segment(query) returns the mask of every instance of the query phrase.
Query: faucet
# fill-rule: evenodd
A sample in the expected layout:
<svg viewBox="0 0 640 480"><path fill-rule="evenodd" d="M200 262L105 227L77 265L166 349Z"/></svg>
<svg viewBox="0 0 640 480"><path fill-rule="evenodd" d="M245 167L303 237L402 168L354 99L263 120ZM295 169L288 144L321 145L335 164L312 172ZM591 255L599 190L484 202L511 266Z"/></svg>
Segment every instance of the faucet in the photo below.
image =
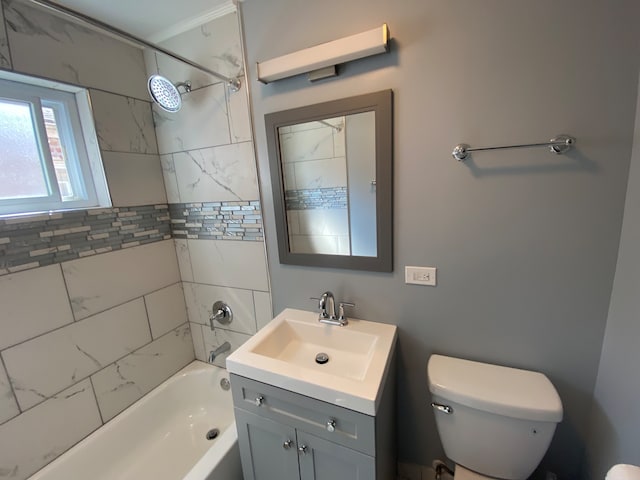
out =
<svg viewBox="0 0 640 480"><path fill-rule="evenodd" d="M318 321L322 323L338 326L345 326L349 323L344 312L344 306L355 307L355 303L343 302L339 302L338 314L336 316L335 303L335 299L333 294L331 291L327 291L322 294L320 298L314 297L310 298L314 300L318 300L318 307L320 310Z"/></svg>
<svg viewBox="0 0 640 480"><path fill-rule="evenodd" d="M210 352L209 357L209 363L213 363L217 356L225 352L230 351L231 347L230 343L226 340L224 343L216 348Z"/></svg>

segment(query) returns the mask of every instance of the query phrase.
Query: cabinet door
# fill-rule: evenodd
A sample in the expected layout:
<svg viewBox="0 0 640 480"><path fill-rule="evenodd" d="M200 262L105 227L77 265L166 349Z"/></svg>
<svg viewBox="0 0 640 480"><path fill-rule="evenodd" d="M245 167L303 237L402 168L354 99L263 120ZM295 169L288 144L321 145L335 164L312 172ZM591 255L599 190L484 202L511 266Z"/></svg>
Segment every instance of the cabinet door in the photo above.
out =
<svg viewBox="0 0 640 480"><path fill-rule="evenodd" d="M235 408L235 417L238 433L238 438L244 476L244 480L299 480L298 458L295 432L293 428L269 420L240 409Z"/></svg>
<svg viewBox="0 0 640 480"><path fill-rule="evenodd" d="M341 446L298 430L297 435L299 454L300 476L301 480L375 480L375 458L345 447Z"/></svg>

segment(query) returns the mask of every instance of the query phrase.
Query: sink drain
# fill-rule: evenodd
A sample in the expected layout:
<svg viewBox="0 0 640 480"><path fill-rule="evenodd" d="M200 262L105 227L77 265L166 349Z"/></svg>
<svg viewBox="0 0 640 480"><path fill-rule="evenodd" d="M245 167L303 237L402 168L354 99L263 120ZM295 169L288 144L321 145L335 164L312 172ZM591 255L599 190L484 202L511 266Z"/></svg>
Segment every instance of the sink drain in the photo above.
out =
<svg viewBox="0 0 640 480"><path fill-rule="evenodd" d="M325 364L329 361L329 357L328 354L324 353L320 352L322 353L318 353L315 358L316 363L321 364Z"/></svg>
<svg viewBox="0 0 640 480"><path fill-rule="evenodd" d="M206 439L208 440L212 440L218 437L218 436L220 432L218 428L213 428L206 433Z"/></svg>

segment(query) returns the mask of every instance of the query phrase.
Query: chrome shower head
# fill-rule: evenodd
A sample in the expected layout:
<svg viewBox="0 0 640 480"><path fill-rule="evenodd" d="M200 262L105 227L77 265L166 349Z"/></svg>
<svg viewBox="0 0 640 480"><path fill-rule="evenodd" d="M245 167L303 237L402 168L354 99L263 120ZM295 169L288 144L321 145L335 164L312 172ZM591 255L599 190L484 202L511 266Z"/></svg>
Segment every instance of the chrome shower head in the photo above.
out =
<svg viewBox="0 0 640 480"><path fill-rule="evenodd" d="M185 90L186 94L191 91L191 83L187 81L174 85L171 81L164 77L159 75L152 75L148 81L148 90L154 102L167 112L176 112L180 110L182 105L182 101L180 92L178 88L182 86Z"/></svg>

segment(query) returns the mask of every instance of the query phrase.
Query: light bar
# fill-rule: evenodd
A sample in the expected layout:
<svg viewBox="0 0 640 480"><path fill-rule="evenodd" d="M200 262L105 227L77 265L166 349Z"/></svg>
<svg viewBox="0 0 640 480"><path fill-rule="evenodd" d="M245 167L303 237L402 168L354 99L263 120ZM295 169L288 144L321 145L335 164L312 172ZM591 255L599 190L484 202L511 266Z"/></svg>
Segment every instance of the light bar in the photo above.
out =
<svg viewBox="0 0 640 480"><path fill-rule="evenodd" d="M388 52L389 44L389 32L387 24L380 26L371 30L301 50L269 60L257 64L258 80L266 84L274 81L344 63L380 53Z"/></svg>

